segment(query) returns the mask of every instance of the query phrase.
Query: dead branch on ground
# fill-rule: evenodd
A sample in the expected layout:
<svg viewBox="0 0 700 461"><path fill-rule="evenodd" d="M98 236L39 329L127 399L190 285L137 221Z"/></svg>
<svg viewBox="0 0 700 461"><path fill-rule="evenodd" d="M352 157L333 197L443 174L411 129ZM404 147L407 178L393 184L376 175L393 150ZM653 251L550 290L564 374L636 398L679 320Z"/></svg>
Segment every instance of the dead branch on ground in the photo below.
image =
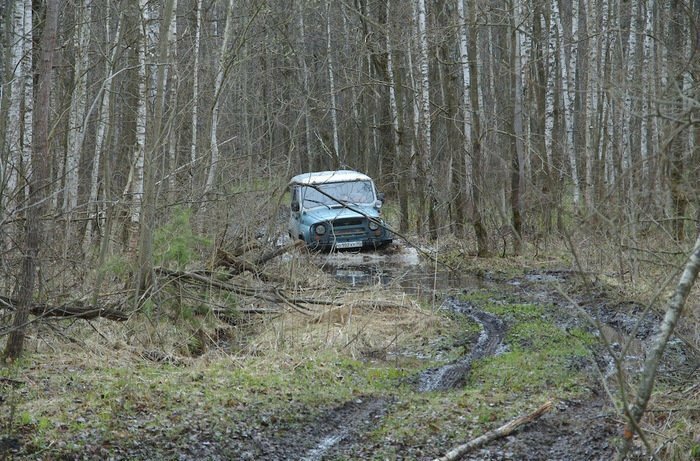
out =
<svg viewBox="0 0 700 461"><path fill-rule="evenodd" d="M257 249L260 245L246 244L236 249L232 252L228 252L222 248L217 249L216 254L215 267L225 267L232 275L236 275L246 272L250 272L258 276L261 280L268 281L278 280L278 278L270 275L263 272L263 266L268 262L288 252L293 249L297 248L302 244L301 240L293 243L275 248L249 259L244 259L244 257L250 250Z"/></svg>
<svg viewBox="0 0 700 461"><path fill-rule="evenodd" d="M460 459L470 451L483 446L492 441L507 436L511 434L520 427L537 419L550 410L552 406L552 402L548 401L532 413L525 415L519 417L492 431L488 432L465 444L459 446L451 450L443 456L433 461L455 461Z"/></svg>
<svg viewBox="0 0 700 461"><path fill-rule="evenodd" d="M104 318L115 321L124 321L128 320L128 316L125 312L111 308L95 307L91 305L87 306L80 301L72 301L69 303L55 307L45 303L33 303L30 307L30 313L37 317L65 317L87 319ZM14 310L18 303L15 299L3 296L0 296L0 308Z"/></svg>

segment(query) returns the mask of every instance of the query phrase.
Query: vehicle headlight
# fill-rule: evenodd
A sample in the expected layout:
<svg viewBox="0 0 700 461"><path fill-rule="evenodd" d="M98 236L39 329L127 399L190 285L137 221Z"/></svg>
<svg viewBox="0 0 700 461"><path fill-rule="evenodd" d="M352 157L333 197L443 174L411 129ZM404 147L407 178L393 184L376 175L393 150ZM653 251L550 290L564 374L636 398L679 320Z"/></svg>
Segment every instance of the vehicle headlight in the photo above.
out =
<svg viewBox="0 0 700 461"><path fill-rule="evenodd" d="M374 220L370 220L368 225L370 230L376 230L379 228L379 224L378 222Z"/></svg>
<svg viewBox="0 0 700 461"><path fill-rule="evenodd" d="M320 224L315 227L315 233L318 235L322 235L326 233L326 229L325 225L321 224Z"/></svg>

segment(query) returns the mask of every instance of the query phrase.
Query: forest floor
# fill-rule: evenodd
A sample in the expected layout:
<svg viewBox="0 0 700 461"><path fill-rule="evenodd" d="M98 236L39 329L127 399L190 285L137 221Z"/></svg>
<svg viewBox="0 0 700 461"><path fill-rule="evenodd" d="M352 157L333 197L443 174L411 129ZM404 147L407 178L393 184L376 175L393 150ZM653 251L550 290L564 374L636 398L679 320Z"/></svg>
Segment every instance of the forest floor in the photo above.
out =
<svg viewBox="0 0 700 461"><path fill-rule="evenodd" d="M372 255L316 256L302 262L324 267L321 276L336 280L322 290L325 294L358 290L373 299L402 299L402 306L348 307L308 320L293 311L273 317L250 316L231 328L195 319L200 327L186 340L175 340L174 326L134 319L119 325L107 320L48 324L37 331L31 356L2 373L0 454L6 459L353 460L430 460L550 401L552 409L509 436L495 440L463 456L468 460L614 460L623 426L617 376L633 380L660 317L621 295L594 273L585 275L551 262L538 268L478 269L475 276L453 277L433 270L413 254L407 259L390 254L378 258ZM691 386L696 359L686 356L687 349L674 341L667 356L658 388L667 393L681 393L688 407L696 407L700 396L697 386ZM661 435L660 455L669 454L675 459L692 459L694 417L683 420L691 436ZM204 334L210 345L193 354L192 342ZM643 445L637 440L633 459L645 459Z"/></svg>

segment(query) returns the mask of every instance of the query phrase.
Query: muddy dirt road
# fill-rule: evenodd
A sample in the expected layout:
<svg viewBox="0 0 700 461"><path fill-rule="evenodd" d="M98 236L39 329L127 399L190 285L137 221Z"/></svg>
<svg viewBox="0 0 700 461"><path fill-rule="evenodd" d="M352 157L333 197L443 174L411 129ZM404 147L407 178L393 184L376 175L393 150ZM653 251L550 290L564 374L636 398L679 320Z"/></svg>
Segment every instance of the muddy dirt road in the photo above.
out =
<svg viewBox="0 0 700 461"><path fill-rule="evenodd" d="M622 426L619 416L602 386L595 386L584 400L557 400L552 411L508 437L496 441L464 458L470 460L614 460L616 441ZM481 333L472 338L466 355L446 365L428 370L415 377L415 392L448 392L463 385L470 369L472 361L496 354L508 346L504 341L507 326L496 316L445 294L458 290L458 283L474 283L473 279L447 278L401 260L394 260L388 264L356 256L336 257L326 265L330 273L350 284L375 283L388 283L395 273L410 274L413 290L418 279L421 283L421 294L441 298L441 309L466 316L479 325ZM341 460L350 459L371 459L380 448L385 452L390 439L378 440L370 435L384 416L393 412L395 403L390 400L361 397L340 406L325 410L320 417L304 422L304 433L279 439L274 436L276 428L266 434L272 451L265 453L266 459ZM579 307L597 319L619 338L634 333L640 341L651 335L656 319L652 316L638 324L636 318L609 307L604 299L589 295L577 299L578 307L573 306L570 298L560 295L575 274L567 271L534 273L508 280L488 276L476 283L486 283L517 296L524 302L546 302L554 306L553 315L559 327L565 329L585 324L583 312L576 312ZM436 434L430 443L417 446L393 446L394 460L430 460L453 448L445 442L444 434ZM600 348L594 364L571 364L576 367L585 367L593 374L601 372L611 375L615 361ZM639 366L638 357L631 356L625 361L628 367ZM423 276L415 276L423 270Z"/></svg>

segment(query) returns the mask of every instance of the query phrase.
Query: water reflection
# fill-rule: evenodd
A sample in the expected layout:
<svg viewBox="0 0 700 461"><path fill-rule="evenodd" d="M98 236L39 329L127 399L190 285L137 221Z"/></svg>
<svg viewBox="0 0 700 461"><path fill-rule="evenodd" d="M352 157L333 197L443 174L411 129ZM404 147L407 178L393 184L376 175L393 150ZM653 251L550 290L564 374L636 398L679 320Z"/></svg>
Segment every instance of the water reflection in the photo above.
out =
<svg viewBox="0 0 700 461"><path fill-rule="evenodd" d="M430 262L422 262L415 250L409 248L395 254L385 255L378 253L337 253L324 256L320 264L323 271L331 275L337 280L352 286L378 286L397 289L410 294L418 295L478 286L482 283L477 277L462 273L456 272Z"/></svg>

